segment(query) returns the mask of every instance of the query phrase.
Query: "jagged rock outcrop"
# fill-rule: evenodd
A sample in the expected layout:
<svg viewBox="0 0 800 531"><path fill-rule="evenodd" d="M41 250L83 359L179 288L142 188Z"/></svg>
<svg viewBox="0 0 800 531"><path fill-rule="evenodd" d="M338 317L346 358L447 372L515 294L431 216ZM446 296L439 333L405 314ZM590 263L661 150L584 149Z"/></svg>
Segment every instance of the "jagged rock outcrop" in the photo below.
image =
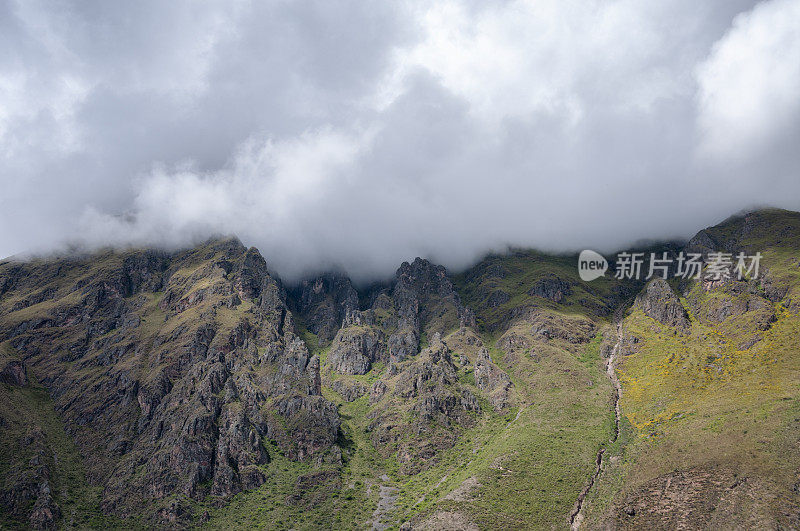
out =
<svg viewBox="0 0 800 531"><path fill-rule="evenodd" d="M375 362L398 363L419 353L421 337L425 334L443 333L456 328L461 324L475 326L475 315L462 305L444 268L417 257L413 263L404 262L397 271L394 283L389 287L380 287L370 294L371 307L362 311L350 308L345 313L342 325L332 343L329 361L332 370L342 374L366 374Z"/></svg>
<svg viewBox="0 0 800 531"><path fill-rule="evenodd" d="M39 427L33 425L17 443L17 447L5 448L4 451L13 451L18 455L23 453L32 456L25 461L13 459L10 469L5 471L0 481L0 503L4 510L21 521L25 521L34 529L55 529L56 521L61 515L61 509L53 498L51 490L51 468L53 457L46 436Z"/></svg>
<svg viewBox="0 0 800 531"><path fill-rule="evenodd" d="M262 468L271 459L263 441L271 440L293 460L326 452L335 444L340 423L335 407L321 396L320 365L297 335L283 286L271 276L258 250L245 248L236 240L221 240L187 251L169 254L149 251L107 253L98 257L70 257L55 263L4 264L0 270L6 295L35 292L28 287L35 284L40 294L20 305L18 297L0 299L0 341L8 341L25 363L34 368L54 400L58 412L78 446L93 458L86 462L89 479L104 486L103 509L123 516L142 512L174 522L191 516L191 509L182 506L158 508L158 501L179 493L199 500L210 494L225 497L264 483ZM11 362L7 377L21 382L25 371ZM43 308L34 314L29 309L37 304Z"/></svg>
<svg viewBox="0 0 800 531"><path fill-rule="evenodd" d="M361 375L369 372L373 363L377 361L388 361L387 341L382 330L373 326L366 326L355 324L343 328L338 332L332 344L329 356L330 366L337 372L343 374Z"/></svg>
<svg viewBox="0 0 800 531"><path fill-rule="evenodd" d="M465 310L443 266L435 265L424 259L417 258L411 263L406 262L401 265L396 274L396 281L392 294L398 314L402 322L399 327L402 331L404 323L409 328L432 335L437 332L441 334L457 326Z"/></svg>
<svg viewBox="0 0 800 531"><path fill-rule="evenodd" d="M397 374L386 382L376 382L371 391L371 402L378 405L369 415L374 419L369 426L373 442L379 448L386 452L395 450L403 472L414 473L426 467L439 451L454 444L459 432L474 423L474 413L480 410L476 396L458 381L456 365L452 362L451 351L438 334L433 335L430 346L413 359L402 363Z"/></svg>
<svg viewBox="0 0 800 531"><path fill-rule="evenodd" d="M508 406L510 392L513 385L508 375L492 362L489 352L485 347L481 347L478 352L475 364L474 374L476 386L487 394L494 409L499 411Z"/></svg>
<svg viewBox="0 0 800 531"><path fill-rule="evenodd" d="M537 280L527 294L532 296L536 296L548 299L554 302L560 302L566 297L572 294L571 283L556 277L546 277Z"/></svg>
<svg viewBox="0 0 800 531"><path fill-rule="evenodd" d="M471 369L476 388L484 394L495 411L501 411L511 405L512 399L511 394L514 386L508 374L499 366L492 361L491 356L482 339L472 328L461 327L446 338L447 344L451 351L458 356L458 360L454 362L466 375Z"/></svg>
<svg viewBox="0 0 800 531"><path fill-rule="evenodd" d="M315 278L302 281L300 285L292 291L291 295L295 303L298 314L304 321L308 330L317 335L321 344L328 344L336 334L347 314L358 310L359 303L358 294L348 278L334 274L327 274Z"/></svg>
<svg viewBox="0 0 800 531"><path fill-rule="evenodd" d="M640 307L645 314L663 324L677 328L680 332L685 332L690 328L690 324L686 311L681 304L677 296L666 281L660 278L657 278L649 282L641 293L636 297L636 305Z"/></svg>

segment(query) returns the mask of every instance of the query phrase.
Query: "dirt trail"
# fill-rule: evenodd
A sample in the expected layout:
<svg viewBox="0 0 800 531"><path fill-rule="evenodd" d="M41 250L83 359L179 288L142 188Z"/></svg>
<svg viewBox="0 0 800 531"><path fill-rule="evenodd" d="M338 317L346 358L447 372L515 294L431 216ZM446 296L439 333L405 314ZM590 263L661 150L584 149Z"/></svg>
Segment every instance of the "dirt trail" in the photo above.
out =
<svg viewBox="0 0 800 531"><path fill-rule="evenodd" d="M615 371L617 358L620 354L623 332L621 323L617 325L617 341L606 363L606 373L613 385L613 403L615 414L615 419L614 432L609 443L614 443L619 436L621 411L620 413L619 399L621 392L621 387ZM571 531L578 531L583 521L584 517L582 512L584 500L590 491L602 470L602 462L606 447L602 447L597 454L595 470L584 489L580 494L577 500L573 511L570 516L570 523Z"/></svg>
<svg viewBox="0 0 800 531"><path fill-rule="evenodd" d="M391 480L385 473L380 479L385 483L379 487L379 500L372 517L372 530L382 531L388 528L390 524L382 523L383 518L394 509L398 496L398 489L393 486L384 484Z"/></svg>

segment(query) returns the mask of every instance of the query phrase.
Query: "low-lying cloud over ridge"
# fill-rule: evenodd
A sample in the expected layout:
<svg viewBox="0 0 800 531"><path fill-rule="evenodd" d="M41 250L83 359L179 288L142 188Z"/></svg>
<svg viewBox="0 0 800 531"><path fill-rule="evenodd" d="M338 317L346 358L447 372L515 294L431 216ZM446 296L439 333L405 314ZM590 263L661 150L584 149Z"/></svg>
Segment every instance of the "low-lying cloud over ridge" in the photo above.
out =
<svg viewBox="0 0 800 531"><path fill-rule="evenodd" d="M481 254L510 244L551 250L610 249L643 237L685 236L742 208L764 204L800 209L800 0L644 2L637 1L355 2L325 0L316 2L134 3L130 4L5 2L0 9L0 165L0 255L53 248L63 242L180 245L214 234L235 233L247 244L257 246L281 275L290 280L313 270L339 267L362 279L390 274L400 262L421 254L457 269Z"/></svg>

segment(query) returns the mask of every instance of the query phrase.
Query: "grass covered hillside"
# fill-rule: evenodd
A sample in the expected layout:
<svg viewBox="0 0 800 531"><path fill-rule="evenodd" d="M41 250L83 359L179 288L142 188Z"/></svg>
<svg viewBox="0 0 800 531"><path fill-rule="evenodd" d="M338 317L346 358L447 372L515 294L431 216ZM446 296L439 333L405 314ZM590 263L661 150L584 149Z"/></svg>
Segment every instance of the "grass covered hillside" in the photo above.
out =
<svg viewBox="0 0 800 531"><path fill-rule="evenodd" d="M714 282L675 279L646 282L614 279L612 274L588 283L579 280L575 256L556 256L522 250L487 257L457 276L422 258L400 266L393 278L372 286L357 286L341 274L327 273L286 288L258 252L232 240L217 240L179 253L139 250L0 263L0 525L4 527L128 528L403 529L800 528L800 214L782 211L760 211L702 230L683 250L762 253L760 277Z"/></svg>
<svg viewBox="0 0 800 531"><path fill-rule="evenodd" d="M323 394L338 405L341 423L342 466L338 480L317 487L327 494L297 510L270 503L265 510L263 500L290 494L291 482L237 495L232 505L213 514L208 525L259 524L265 511L303 526L448 528L506 528L567 527L578 497L596 468L596 455L614 434L613 388L605 373L603 353L610 348L611 312L620 299L635 289L607 280L590 287L579 282L573 259L522 252L511 256L489 258L451 281L424 260L399 269L395 282L359 293L360 310L355 310L351 288L328 276L308 282L293 292L304 339L320 355ZM499 264L508 298L499 308L483 301L492 298ZM419 354L408 356L392 348L393 338L410 333L407 343L419 342ZM335 335L325 324L337 311L347 315Z"/></svg>
<svg viewBox="0 0 800 531"><path fill-rule="evenodd" d="M763 211L736 218L700 232L687 247L706 252L712 249L763 254L760 278L719 283L696 281L670 283L666 297L675 299L682 311L679 322L663 322L643 310L642 300L631 308L620 327L623 343L617 370L623 389L620 403L624 420L623 443L607 463L597 487L588 500L590 527L602 525L624 528L798 528L800 522L800 306L800 214L782 211Z"/></svg>

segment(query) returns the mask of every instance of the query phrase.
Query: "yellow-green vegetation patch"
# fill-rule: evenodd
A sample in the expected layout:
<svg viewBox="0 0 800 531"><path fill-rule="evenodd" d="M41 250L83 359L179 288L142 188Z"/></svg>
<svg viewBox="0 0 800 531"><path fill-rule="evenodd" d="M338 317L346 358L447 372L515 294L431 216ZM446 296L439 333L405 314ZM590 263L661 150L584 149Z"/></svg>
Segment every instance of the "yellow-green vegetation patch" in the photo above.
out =
<svg viewBox="0 0 800 531"><path fill-rule="evenodd" d="M690 307L691 332L684 336L635 310L624 322L625 336L637 340L620 361L618 373L623 389L620 403L624 420L630 422L631 432L624 438L628 443L617 462L609 466L601 479L592 514L596 523L611 506L611 499L622 500L651 480L678 471L714 470L757 479L761 497L790 500L800 466L800 455L796 452L800 404L800 316L782 303L772 303L763 298L750 311L725 317L717 323L713 318L720 304L735 304L737 299L721 288L707 292L694 285L682 302ZM762 327L764 312L775 317ZM759 339L750 345L747 340L755 335ZM764 510L753 505L749 510Z"/></svg>

